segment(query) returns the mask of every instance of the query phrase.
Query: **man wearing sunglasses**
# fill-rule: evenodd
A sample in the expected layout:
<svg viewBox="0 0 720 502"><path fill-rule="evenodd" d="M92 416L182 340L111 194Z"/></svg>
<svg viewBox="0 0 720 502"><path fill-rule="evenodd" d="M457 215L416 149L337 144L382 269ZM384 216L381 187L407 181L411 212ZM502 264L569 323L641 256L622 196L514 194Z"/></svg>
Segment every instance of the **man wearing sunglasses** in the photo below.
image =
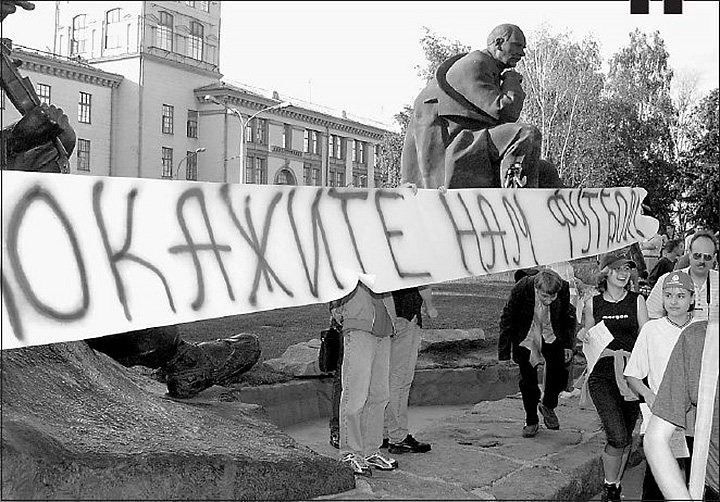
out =
<svg viewBox="0 0 720 502"><path fill-rule="evenodd" d="M711 284L716 284L720 281L718 271L713 269L718 244L711 232L703 230L695 233L690 240L688 256L690 265L680 270L688 273L692 279L695 287L695 302L694 319L699 320L708 320L708 306L711 302ZM659 279L646 301L649 317L652 319L664 317L662 283L667 274L663 274Z"/></svg>

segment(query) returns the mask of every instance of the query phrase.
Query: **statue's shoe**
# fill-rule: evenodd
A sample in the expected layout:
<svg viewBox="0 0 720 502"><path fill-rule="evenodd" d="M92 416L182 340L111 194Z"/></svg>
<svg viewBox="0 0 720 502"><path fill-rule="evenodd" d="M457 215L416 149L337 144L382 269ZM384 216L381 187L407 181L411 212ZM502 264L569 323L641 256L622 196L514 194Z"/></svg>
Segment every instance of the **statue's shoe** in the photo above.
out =
<svg viewBox="0 0 720 502"><path fill-rule="evenodd" d="M246 372L256 364L261 354L259 339L256 335L240 333L229 338L206 342L202 342L196 345L209 357L213 367L212 378L217 385L227 385L233 382L238 375Z"/></svg>
<svg viewBox="0 0 720 502"><path fill-rule="evenodd" d="M162 368L165 375L169 396L177 398L189 398L213 385L213 366L211 360L205 352L195 344L182 341L178 345L176 355Z"/></svg>
<svg viewBox="0 0 720 502"><path fill-rule="evenodd" d="M214 385L228 385L239 375L249 370L259 359L261 353L258 336L250 334L238 334L226 339L218 339L213 341L194 344L183 341L179 343L176 355L163 367L169 395L176 398L189 398Z"/></svg>

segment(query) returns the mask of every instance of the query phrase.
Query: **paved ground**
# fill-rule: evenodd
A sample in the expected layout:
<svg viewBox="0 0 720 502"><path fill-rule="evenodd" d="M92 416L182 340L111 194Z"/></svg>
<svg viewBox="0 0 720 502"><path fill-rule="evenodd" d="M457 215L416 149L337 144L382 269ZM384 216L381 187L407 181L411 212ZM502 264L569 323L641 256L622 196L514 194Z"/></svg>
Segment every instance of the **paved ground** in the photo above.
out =
<svg viewBox="0 0 720 502"><path fill-rule="evenodd" d="M433 443L433 450L426 454L412 454L398 455L399 469L391 472L374 471L372 478L357 478L356 489L322 499L347 500L420 500L589 500L599 492L602 484L602 470L599 455L605 441L595 410L580 408L578 398L562 400L557 410L561 423L561 431L549 431L543 425L537 437L530 439L520 437L525 414L518 394L498 401L486 401L476 405L415 407L410 410L411 431L418 438ZM298 441L320 453L338 458L338 452L328 444L328 428L327 417L288 427L285 431ZM632 478L642 480L642 469L631 469L625 484L625 500L636 498ZM639 457L635 454L632 463L637 464Z"/></svg>

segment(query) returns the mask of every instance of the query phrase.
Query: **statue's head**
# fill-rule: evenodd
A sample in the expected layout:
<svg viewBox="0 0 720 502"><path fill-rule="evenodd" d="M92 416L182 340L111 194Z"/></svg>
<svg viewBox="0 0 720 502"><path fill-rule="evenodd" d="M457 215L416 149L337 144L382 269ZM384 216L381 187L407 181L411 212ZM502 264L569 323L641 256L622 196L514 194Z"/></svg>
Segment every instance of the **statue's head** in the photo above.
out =
<svg viewBox="0 0 720 502"><path fill-rule="evenodd" d="M493 29L487 39L488 49L495 58L507 67L515 67L517 64L525 55L524 49L526 45L526 40L522 31L518 26L511 24L501 24Z"/></svg>

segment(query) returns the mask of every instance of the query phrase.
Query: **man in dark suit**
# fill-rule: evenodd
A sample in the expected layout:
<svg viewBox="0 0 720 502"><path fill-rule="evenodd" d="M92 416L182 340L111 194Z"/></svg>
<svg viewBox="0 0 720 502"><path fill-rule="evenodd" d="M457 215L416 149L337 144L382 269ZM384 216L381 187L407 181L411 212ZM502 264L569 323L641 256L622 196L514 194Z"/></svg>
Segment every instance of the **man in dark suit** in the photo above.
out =
<svg viewBox="0 0 720 502"><path fill-rule="evenodd" d="M574 308L570 301L569 284L551 269L542 269L533 275L527 275L518 280L511 292L500 319L500 334L498 342L498 357L500 361L509 360L512 352L512 358L519 365L520 375L519 385L526 415L526 423L523 429L523 437L533 437L539 432L538 408L548 429L559 429L559 421L554 410L558 403L558 395L566 388L568 373L565 365L573 355L572 349L575 342L576 317ZM544 360L546 373L542 403L538 386L537 365Z"/></svg>
<svg viewBox="0 0 720 502"><path fill-rule="evenodd" d="M488 48L454 56L440 65L434 77L415 100L413 113L407 131L401 161L403 183L411 183L423 188L486 188L508 186L547 187L563 187L554 165L539 159L541 140L540 130L531 125L517 122L521 112L525 95L521 85L522 76L513 69L525 54L525 36L518 26L510 24L502 24L493 29L488 38Z"/></svg>

